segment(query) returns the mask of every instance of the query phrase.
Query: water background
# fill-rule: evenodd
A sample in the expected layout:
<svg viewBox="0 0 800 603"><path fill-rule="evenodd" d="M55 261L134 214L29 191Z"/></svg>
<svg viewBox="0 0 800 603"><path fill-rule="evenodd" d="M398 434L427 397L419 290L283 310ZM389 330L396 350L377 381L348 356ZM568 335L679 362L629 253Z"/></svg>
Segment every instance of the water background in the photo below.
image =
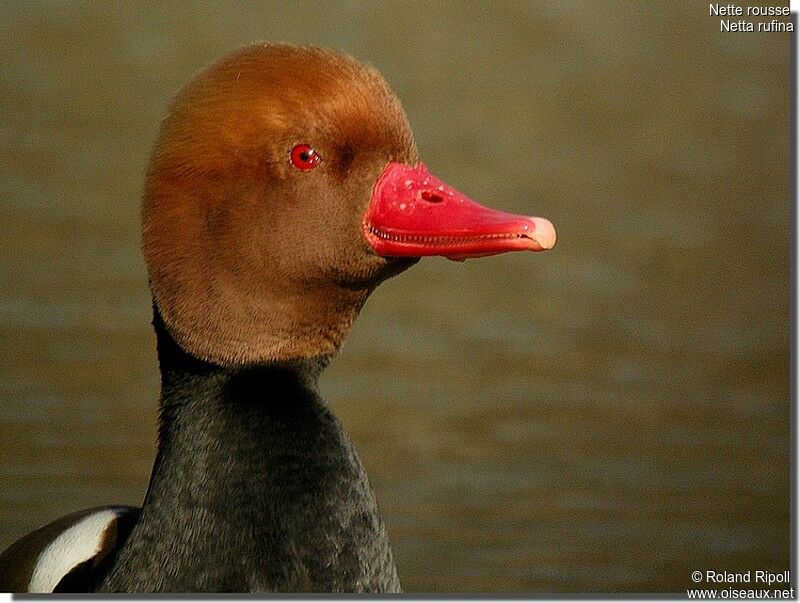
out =
<svg viewBox="0 0 800 603"><path fill-rule="evenodd" d="M444 180L489 205L551 218L559 230L559 246L548 254L512 254L463 263L431 258L380 288L370 299L337 360L323 376L323 391L354 439L378 493L405 590L436 592L558 591L682 591L693 570L789 569L789 39L787 34L724 34L704 3L558 2L346 3L3 3L0 7L0 160L0 547L59 515L102 503L140 504L154 457L158 381L145 268L139 252L139 198L148 152L168 100L201 66L234 48L256 40L307 42L339 48L379 67L405 104L425 162Z"/></svg>

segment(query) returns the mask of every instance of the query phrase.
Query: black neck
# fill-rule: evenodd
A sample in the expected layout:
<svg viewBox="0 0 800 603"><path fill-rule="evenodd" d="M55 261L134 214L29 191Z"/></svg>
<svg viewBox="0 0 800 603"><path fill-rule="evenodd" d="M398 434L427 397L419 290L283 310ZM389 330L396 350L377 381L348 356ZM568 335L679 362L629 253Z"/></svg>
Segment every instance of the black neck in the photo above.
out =
<svg viewBox="0 0 800 603"><path fill-rule="evenodd" d="M375 500L359 458L336 418L325 406L318 393L317 380L328 359L320 358L246 367L227 368L207 363L187 354L171 339L157 312L154 319L162 378L161 417L158 454L140 518L100 589L116 591L237 591L347 592L399 590L395 567Z"/></svg>

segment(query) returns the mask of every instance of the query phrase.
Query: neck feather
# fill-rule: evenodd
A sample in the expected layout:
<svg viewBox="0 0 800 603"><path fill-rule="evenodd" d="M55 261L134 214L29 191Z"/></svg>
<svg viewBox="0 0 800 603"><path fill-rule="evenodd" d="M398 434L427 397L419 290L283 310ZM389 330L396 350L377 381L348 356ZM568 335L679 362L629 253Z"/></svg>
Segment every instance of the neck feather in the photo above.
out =
<svg viewBox="0 0 800 603"><path fill-rule="evenodd" d="M158 454L140 518L100 589L112 591L324 591L328 592L399 591L397 575L375 498L358 456L337 419L322 402L317 389L317 378L329 359L324 357L229 368L218 366L187 354L172 340L156 310L155 321L162 378L161 419Z"/></svg>

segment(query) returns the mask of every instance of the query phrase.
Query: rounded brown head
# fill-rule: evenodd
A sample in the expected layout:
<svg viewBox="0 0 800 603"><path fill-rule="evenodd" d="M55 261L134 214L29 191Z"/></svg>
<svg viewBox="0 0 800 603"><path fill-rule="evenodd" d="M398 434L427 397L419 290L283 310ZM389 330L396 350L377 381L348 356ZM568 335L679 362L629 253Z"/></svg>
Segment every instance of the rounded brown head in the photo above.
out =
<svg viewBox="0 0 800 603"><path fill-rule="evenodd" d="M361 221L374 183L388 162L416 163L418 159L411 131L402 108L378 72L340 54L316 48L269 44L245 47L205 69L176 96L163 122L147 174L143 208L143 247L155 301L170 333L183 348L201 358L226 365L334 353L371 289L393 271L392 262L373 253L361 233ZM322 161L309 170L292 162L292 149L308 144Z"/></svg>
<svg viewBox="0 0 800 603"><path fill-rule="evenodd" d="M421 255L447 255L458 259L518 249L538 250L553 246L555 234L549 222L486 210L434 178L419 161L409 124L401 105L379 73L349 57L324 49L278 44L260 44L242 48L204 70L177 95L163 121L148 170L143 203L143 248L155 302L170 334L190 354L220 364L245 364L333 354L371 291L386 278L406 268Z"/></svg>

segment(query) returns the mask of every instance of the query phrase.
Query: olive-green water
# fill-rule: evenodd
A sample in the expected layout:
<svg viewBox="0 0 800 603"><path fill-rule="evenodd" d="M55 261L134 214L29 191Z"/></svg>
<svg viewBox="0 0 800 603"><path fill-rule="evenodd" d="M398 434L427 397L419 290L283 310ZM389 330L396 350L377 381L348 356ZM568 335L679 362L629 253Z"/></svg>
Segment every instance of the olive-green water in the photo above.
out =
<svg viewBox="0 0 800 603"><path fill-rule="evenodd" d="M323 376L323 391L352 436L377 490L405 589L412 592L563 591L680 591L692 586L692 570L788 570L789 542L789 35L721 32L706 3L556 2L493 3L3 3L0 7L0 196L0 547L62 513L106 503L140 504L154 456L158 382L146 271L138 249L139 195L149 149L168 99L203 65L237 46L256 40L304 42L340 48L380 68L405 104L425 162L441 177L485 204L551 218L559 230L559 246L547 254L511 254L462 263L430 258L379 288L367 304L337 360Z"/></svg>

